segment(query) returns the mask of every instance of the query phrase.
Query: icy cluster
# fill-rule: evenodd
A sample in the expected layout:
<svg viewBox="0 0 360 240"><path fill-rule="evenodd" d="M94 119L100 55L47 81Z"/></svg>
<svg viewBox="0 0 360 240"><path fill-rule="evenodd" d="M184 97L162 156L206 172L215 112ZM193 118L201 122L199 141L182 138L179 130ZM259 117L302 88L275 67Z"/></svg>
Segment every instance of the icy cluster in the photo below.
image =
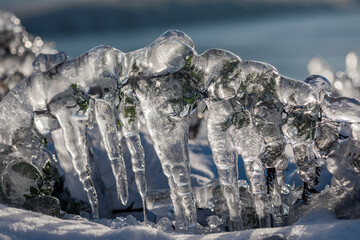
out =
<svg viewBox="0 0 360 240"><path fill-rule="evenodd" d="M317 75L312 75L304 81L316 89L319 106L320 117L316 124L314 135L314 150L316 162L320 165L325 162L328 170L333 176L331 180L331 185L326 187L321 193L312 195L310 204L305 206L295 206L291 216L294 221L307 212L317 206L325 207L335 212L338 218L351 218L360 217L359 212L359 208L358 183L360 175L359 167L360 155L359 146L360 101L354 98L342 97L332 97L332 88L330 82L324 77Z"/></svg>
<svg viewBox="0 0 360 240"><path fill-rule="evenodd" d="M40 37L36 37L28 33L21 24L20 19L13 14L9 12L0 11L0 84L0 100L4 98L8 91L16 85L19 81L28 76L33 72L32 64L36 56L41 53L46 54L53 54L57 52L54 48L56 44L43 41Z"/></svg>
<svg viewBox="0 0 360 240"><path fill-rule="evenodd" d="M329 191L333 199L328 206L333 209L357 189L355 184L358 177L360 104L356 99L331 97L332 89L328 80L322 76L312 75L302 82L283 76L271 65L260 62L243 60L234 54L225 50L211 49L200 55L196 53L192 40L181 31L169 30L147 47L128 53L106 46L99 46L70 61L64 53L52 55L39 55L34 62L35 72L15 86L0 104L0 152L3 156L1 164L6 166L1 175L2 193L9 201L25 201L22 197L43 191L42 183L37 182L39 171L51 158L44 148L45 135L52 134L59 161L70 160L87 194L93 218L99 218L98 199L91 175L87 137L86 132L97 124L115 177L118 197L125 205L128 199L128 185L120 139L124 138L129 149L137 187L143 200L144 212L147 205L147 186L145 178L145 157L139 134L139 118L144 118L157 155L168 180L177 229L197 232L198 225L196 202L201 204L190 183L190 164L188 144L190 121L200 101L204 100L207 107L207 136L218 173L221 191L227 207L225 213L230 219L227 227L231 230L240 230L249 225L252 207L256 221L252 226L267 227L284 225L295 201L289 201L291 189L284 182L288 161L285 155L285 144L291 144L300 176L305 183L304 192L313 192L317 181L316 169L324 158L334 178ZM248 193L238 182L238 154L242 156L250 188ZM214 216L207 219L211 231L217 231L225 220ZM30 175L19 168L19 164L33 165L34 173ZM168 219L163 219L157 226L163 229L171 229ZM20 187L15 187L21 182L27 182ZM244 199L242 194L247 194L251 197ZM253 200L243 205L249 198Z"/></svg>

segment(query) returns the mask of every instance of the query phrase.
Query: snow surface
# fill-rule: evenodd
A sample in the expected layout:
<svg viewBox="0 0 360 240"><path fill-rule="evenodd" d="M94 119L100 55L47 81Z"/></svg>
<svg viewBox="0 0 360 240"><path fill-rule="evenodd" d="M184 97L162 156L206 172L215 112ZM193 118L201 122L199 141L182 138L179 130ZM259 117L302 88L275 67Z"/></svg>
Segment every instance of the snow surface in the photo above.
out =
<svg viewBox="0 0 360 240"><path fill-rule="evenodd" d="M169 234L157 229L141 225L135 221L129 221L129 224L137 224L118 228L118 224L113 224L119 219L103 221L107 224L105 225L98 223L92 222L84 218L77 216L72 220L64 220L34 212L24 210L5 206L0 204L0 240L18 240L25 239L29 240L38 239L75 239L79 240L84 239L142 239L213 239L266 239L270 240L291 239L314 239L318 240L325 239L359 239L360 233L360 219L350 220L344 220L336 219L334 215L327 210L319 209L312 212L300 219L298 222L291 226L280 228L257 229L238 232L227 232L214 234L198 235L183 234L173 233Z"/></svg>

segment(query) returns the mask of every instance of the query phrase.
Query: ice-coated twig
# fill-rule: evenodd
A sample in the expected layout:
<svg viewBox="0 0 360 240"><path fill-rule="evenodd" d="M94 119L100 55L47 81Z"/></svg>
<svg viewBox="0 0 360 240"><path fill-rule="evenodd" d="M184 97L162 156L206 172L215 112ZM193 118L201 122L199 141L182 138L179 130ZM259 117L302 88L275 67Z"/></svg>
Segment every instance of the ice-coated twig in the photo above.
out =
<svg viewBox="0 0 360 240"><path fill-rule="evenodd" d="M291 214L293 221L305 214L312 209L319 206L327 208L335 213L339 218L359 216L356 209L358 200L357 193L359 190L357 183L360 179L359 162L360 157L359 146L359 137L360 103L357 99L344 97L331 97L332 93L332 87L329 81L322 76L316 75L311 75L305 80L315 91L319 103L320 113L320 118L316 125L314 141L314 151L318 159L323 159L329 172L333 174L331 184L321 194L313 195L309 204L299 209L295 209L294 213Z"/></svg>

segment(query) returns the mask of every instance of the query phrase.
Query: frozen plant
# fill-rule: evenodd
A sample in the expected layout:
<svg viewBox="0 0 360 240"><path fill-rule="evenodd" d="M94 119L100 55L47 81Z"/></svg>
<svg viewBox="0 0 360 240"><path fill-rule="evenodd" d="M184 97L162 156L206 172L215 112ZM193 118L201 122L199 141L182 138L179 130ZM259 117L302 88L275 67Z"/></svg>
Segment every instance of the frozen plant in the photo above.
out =
<svg viewBox="0 0 360 240"><path fill-rule="evenodd" d="M97 101L109 103L116 100L117 82L115 77L118 73L119 68L116 59L120 52L110 47L98 47L73 60L65 61L47 71L36 71L29 77L20 82L4 99L0 104L1 114L0 118L1 126L1 153L18 150L12 147L18 143L17 135L23 131L34 128L45 134L61 126L65 142L65 146L72 159L74 166L87 193L92 210L94 219L98 217L97 195L90 176L90 170L88 162L88 149L86 139L87 118L97 110L88 108L94 105L89 102ZM126 175L123 174L125 168L122 157L114 158L108 151L115 174L121 174L117 179L118 189L126 189L119 192L123 201L127 201L127 188ZM106 125L116 125L112 116L115 112L107 111L105 121L112 121ZM110 130L103 134L105 139L113 139ZM101 116L108 106L100 109L98 115ZM57 57L49 59L55 61L62 59L61 54ZM30 156L24 155L22 159L26 159ZM39 57L40 70L42 62Z"/></svg>
<svg viewBox="0 0 360 240"><path fill-rule="evenodd" d="M314 139L314 153L318 162L324 162L329 172L333 174L331 184L321 193L312 195L309 206L302 206L294 210L292 214L292 222L312 209L318 206L325 207L334 212L340 218L350 218L359 217L358 191L359 191L357 184L360 179L359 159L360 161L359 141L360 103L357 99L345 97L331 97L333 89L329 81L322 76L317 75L313 75L304 80L316 90L320 111L320 115L319 120L316 124Z"/></svg>
<svg viewBox="0 0 360 240"><path fill-rule="evenodd" d="M184 67L175 61L180 60L185 66L185 59L177 51L183 49L185 54L191 53L191 48L176 40L192 42L185 34L177 31L169 31L158 39L149 47L125 54L110 47L99 47L91 50L75 59L66 61L55 66L48 70L41 65L60 58L47 56L40 57L34 65L39 65L37 71L17 85L0 104L3 113L0 119L2 128L1 145L1 152L5 153L17 144L16 133L33 128L37 118L41 118L40 124L34 126L44 134L61 127L66 149L70 156L88 197L94 218L98 217L97 195L92 182L86 138L87 126L91 127L96 122L99 126L103 141L109 157L117 183L118 194L124 204L128 197L125 167L120 146L120 139L123 132L132 156L133 169L136 177L136 183L144 200L146 196L146 189L144 155L140 140L138 128L138 106L141 106L150 129L151 136L156 144L155 148L162 162L166 174L169 178L179 228L187 228L196 224L196 211L191 189L188 151L186 138L190 120L187 116L195 106L199 94L190 87L189 79L179 73L171 74ZM147 85L145 81L153 81L160 88L156 91ZM153 106L147 97L154 97L159 105ZM169 87L163 91L160 87L163 80L167 82ZM169 140L160 142L159 136L169 136ZM173 93L182 93L179 99L173 98ZM160 128L158 134L154 129L158 123ZM168 49L173 49L173 55L169 55ZM166 102L170 96L171 105ZM13 108L13 113L6 111ZM170 109L173 105L176 109ZM158 121L164 118L164 122ZM175 133L172 137L169 133Z"/></svg>
<svg viewBox="0 0 360 240"><path fill-rule="evenodd" d="M315 152L316 133L323 130L317 124L328 119L336 121L354 122L352 126L353 135L358 136L356 125L359 112L356 99L334 99L325 94L327 85L309 78L304 82L284 77L270 64L243 60L234 54L224 50L211 49L200 55L195 52L192 40L185 33L175 30L168 30L147 47L126 53L108 46L97 47L70 61L64 53L53 55L39 55L34 63L35 71L32 75L19 83L0 103L0 153L29 161L29 154L18 147L24 139L19 137L30 131L35 131L40 137L54 131L61 131L54 145L58 151L68 155L87 194L94 218L98 218L98 199L91 176L86 130L97 124L115 177L117 193L124 205L128 199L127 179L120 141L124 137L131 154L132 168L135 173L136 184L142 198L145 212L147 191L145 176L144 152L139 135L139 115L141 110L144 117L164 172L168 179L177 228L196 231L197 222L196 209L190 178L190 165L188 142L191 115L201 100L205 99L209 111L207 120L208 138L218 172L219 180L229 211L232 230L242 230L241 209L237 167L237 156L241 153L249 182L260 227L270 227L273 215L275 226L283 225L283 205L282 196L287 160L284 154L285 143L289 142L293 147L300 176L310 187L315 184L316 158L320 152ZM273 185L266 188L265 168ZM345 106L346 111L339 112Z"/></svg>
<svg viewBox="0 0 360 240"><path fill-rule="evenodd" d="M171 197L174 208L177 228L182 229L194 228L197 224L196 209L190 181L190 162L188 150L188 134L190 123L190 115L203 95L196 90L191 80L189 70L191 59L194 53L192 41L187 35L179 31L172 30L165 33L147 47L123 55L124 70L119 80L124 83L125 97L139 105L144 116L151 137L154 143L155 150L159 158L164 172L167 177L171 192ZM128 119L135 122L138 117L138 111L129 112L125 110L119 113L125 116L130 114L134 120Z"/></svg>
<svg viewBox="0 0 360 240"><path fill-rule="evenodd" d="M15 132L13 137L17 140L13 145L4 152L1 152L2 161L1 166L2 171L1 176L1 187L4 194L2 199L16 205L23 205L28 208L34 205L28 202L32 199L37 199L32 203L41 202L46 197L41 195L49 195L53 188L44 181L42 173L39 169L44 169L47 163L54 164L54 158L46 149L47 141L43 134L57 127L57 123L54 119L50 118L45 115L35 113L33 117L33 124L31 127ZM38 60L47 56L47 64L46 67L42 61L34 61L35 64L43 69L65 61L68 57L63 53L59 54L49 55L40 54ZM60 204L57 199L52 202L60 205ZM38 203L38 208L46 202ZM37 180L37 185L33 184L33 180ZM46 200L52 201L50 196ZM37 196L43 196L39 199Z"/></svg>
<svg viewBox="0 0 360 240"><path fill-rule="evenodd" d="M321 114L320 116L319 100L317 97L316 89L312 88L309 84L299 81L291 81L284 84L284 88L281 95L288 97L286 98L284 111L286 114L282 128L283 133L286 139L291 145L293 149L295 161L298 168L299 177L304 181L304 190L303 194L305 199L307 192L315 192L314 187L317 183L317 174L316 176L317 164L314 150L314 141L316 124L320 121Z"/></svg>
<svg viewBox="0 0 360 240"><path fill-rule="evenodd" d="M205 100L209 110L207 120L208 138L215 163L218 169L219 178L229 209L230 216L234 229L241 229L242 222L239 196L237 164L237 155L240 154L244 160L245 170L250 183L260 227L271 227L271 220L270 215L274 216L275 225L283 225L281 192L283 187L287 162L284 152L286 140L291 140L295 148L302 143L299 139L305 134L310 134L311 129L302 129L303 132L298 131L300 127L290 120L291 115L296 114L300 116L313 115L317 116L317 103L313 89L306 83L281 76L274 67L268 64L254 61L243 61L237 56L227 51L213 49L194 57L190 67L193 72L192 76L200 91L205 92ZM272 170L275 178L269 199L266 187L264 173L266 167L269 175ZM291 135L284 136L282 129L285 123L291 128ZM303 163L303 167L308 167L310 163ZM297 163L302 162L297 157ZM303 145L311 144L312 142Z"/></svg>

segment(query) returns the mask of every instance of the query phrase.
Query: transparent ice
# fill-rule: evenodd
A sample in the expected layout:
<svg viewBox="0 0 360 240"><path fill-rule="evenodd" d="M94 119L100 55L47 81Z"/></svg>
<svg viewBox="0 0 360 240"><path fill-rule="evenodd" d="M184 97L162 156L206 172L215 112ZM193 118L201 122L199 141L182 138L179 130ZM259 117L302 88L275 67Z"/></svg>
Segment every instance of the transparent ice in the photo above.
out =
<svg viewBox="0 0 360 240"><path fill-rule="evenodd" d="M315 114L312 108L316 108L317 104L314 92L311 87L303 82L281 76L273 66L264 63L252 61L244 61L230 53L218 50L209 50L201 56L207 55L207 59L214 58L219 63L210 74L210 79L215 78L208 88L208 99L206 100L209 110L207 122L208 130L208 137L214 160L219 172L219 179L223 186L224 195L227 199L230 212L230 217L236 224L241 229L241 218L238 191L236 185L238 177L237 168L237 154L241 154L244 161L245 170L252 190L256 211L259 217L259 227L271 227L270 213L274 216L275 225L283 225L281 192L284 182L287 159L284 153L286 140L290 142L295 149L300 146L311 147L312 142L303 142L302 135L309 134L310 129L302 129L293 119L297 119L295 115L303 116L307 114ZM268 172L274 170L276 178L271 191L267 193L264 171L266 167ZM304 162L295 154L296 159L301 173L304 169L309 170L301 175L305 181L307 175L313 174L310 168L312 162ZM283 136L283 128L287 134Z"/></svg>
<svg viewBox="0 0 360 240"><path fill-rule="evenodd" d="M1 186L3 193L10 202L14 204L21 204L25 203L27 196L31 196L32 192L39 191L42 184L42 176L40 171L34 166L24 161L16 160L12 160L6 167L1 176Z"/></svg>
<svg viewBox="0 0 360 240"><path fill-rule="evenodd" d="M196 209L190 182L190 172L188 146L188 134L190 123L190 114L200 95L192 86L189 78L186 60L191 56L193 43L188 36L181 32L175 31L168 31L147 47L124 55L124 75L119 78L126 82L125 91L125 102L130 101L137 101L144 116L151 137L154 143L155 150L159 158L164 172L167 177L171 192L171 197L173 205L178 229L186 229L196 226L197 221L196 216ZM125 115L130 115L134 118L138 118L138 112L124 109L121 114ZM133 166L137 162L133 160ZM134 97L130 100L130 95ZM127 93L129 90L131 94Z"/></svg>
<svg viewBox="0 0 360 240"><path fill-rule="evenodd" d="M335 98L331 96L331 85L323 76L311 76L302 82L283 76L271 65L260 62L243 60L234 54L225 50L211 49L200 55L196 53L191 39L181 31L169 30L147 47L126 53L108 46L99 46L71 60L63 52L53 55L39 54L33 63L34 73L15 86L0 104L0 153L6 157L1 163L11 168L10 157L29 161L29 156L39 156L31 161L46 162L38 150L46 135L51 133L59 159L71 161L86 193L92 210L93 219L99 217L98 198L91 175L87 130L97 124L116 181L117 195L124 205L128 200L128 187L126 169L122 153L121 139L125 138L129 150L137 188L142 198L145 221L148 195L145 174L145 156L139 133L140 114L143 115L157 154L170 187L170 196L173 206L177 229L196 231L198 221L195 194L190 181L190 162L188 144L190 122L194 110L203 98L206 103L208 140L218 172L220 187L228 209L221 214L228 214L230 219L229 230L241 230L244 226L243 212L251 213L249 209L242 209L243 203L252 197L250 206L255 208L259 227L281 226L285 224L283 215L288 215L295 201L289 201L294 195L289 187L284 184L288 161L285 155L285 143L291 144L300 176L305 183L304 189L311 191L316 183L316 170L322 159L326 159L329 170L334 175L329 192L333 199L328 204L334 209L339 206L339 202L347 200L358 189L355 184L358 178L360 105L358 100L350 98ZM245 170L250 186L251 196L244 199L238 179L238 154L243 157ZM2 174L2 189L11 197L11 187L15 173L6 169ZM208 219L211 231L218 231L224 220L214 216ZM156 226L167 231L172 229L171 221L165 218ZM33 132L38 141L29 140L28 132ZM325 194L316 195L311 199L321 199ZM26 192L31 186L14 192Z"/></svg>
<svg viewBox="0 0 360 240"><path fill-rule="evenodd" d="M329 81L324 77L317 75L313 75L304 80L317 90L317 95L320 111L320 118L316 125L314 140L314 148L317 161L325 160L327 168L333 175L330 186L326 188L320 193L313 196L309 205L299 207L295 207L291 217L295 220L312 209L319 206L327 208L331 210L340 218L352 218L359 217L358 190L357 182L359 181L359 161L360 157L359 146L359 140L360 102L356 99L344 97L331 97L332 93L332 87Z"/></svg>
<svg viewBox="0 0 360 240"><path fill-rule="evenodd" d="M2 135L1 140L3 152L17 141L14 137L17 132L32 128L39 118L43 118L41 122L51 123L54 121L61 127L64 141L65 147L72 160L75 169L86 191L91 205L94 218L98 217L98 211L97 196L90 175L89 161L86 133L87 128L88 108L90 100L102 99L111 102L115 97L114 91L117 91L117 82L113 77L117 72L117 67L114 61L118 55L119 51L109 47L98 47L82 55L78 58L73 60L65 61L46 71L47 66L52 66L51 61L67 60L61 53L56 56L39 56L34 65L38 67L38 71L35 71L32 75L21 82L7 95L1 103L2 113L4 113L1 117ZM12 115L10 105L17 106L16 114ZM36 124L40 126L39 132L47 133L43 130L44 124ZM109 138L110 133L106 131L104 139ZM107 152L112 160L111 152ZM123 163L119 163L121 170L122 168ZM115 173L121 173L117 168ZM111 124L116 125L113 121Z"/></svg>
<svg viewBox="0 0 360 240"><path fill-rule="evenodd" d="M126 54L110 47L101 47L95 48L75 59L66 61L57 65L49 62L67 59L60 54L56 56L39 56L34 64L36 71L29 77L25 79L12 90L0 105L5 109L10 105L23 105L16 111L22 115L17 123L3 115L2 121L3 131L2 144L3 152L15 144L14 133L33 127L34 122L33 115L40 115L48 123L55 119L62 131L55 141L55 147L64 143L67 152L72 160L75 169L87 193L94 219L98 217L98 210L97 195L91 179L91 171L89 165L89 156L86 136L87 126L92 126L95 120L98 124L117 182L118 193L124 204L127 200L127 185L125 168L120 147L121 129L125 137L132 156L133 169L135 172L137 185L145 203L146 191L146 185L144 169L144 155L139 136L137 112L139 107L150 109L143 112L151 129L155 128L157 123L165 131L163 135L170 130L180 137L171 137L170 141L160 143L155 146L171 185L175 202L175 208L179 211L176 215L185 219L178 221L180 228L185 228L196 223L196 213L190 185L189 162L186 140L189 123L189 118L180 118L190 113L195 103L196 93L188 89L185 77L180 74L174 75L170 74L181 68L177 66L178 51L174 50L174 57L155 63L156 55L168 55L167 49L173 45L180 48L184 45L172 40L175 35L180 35L188 42L188 38L184 33L174 32L166 37L162 36L150 47ZM158 104L166 104L166 98L173 98L174 90L186 93L189 100L180 98L183 103L180 109L170 109L162 110L162 106L153 106L145 101L148 93L155 93L154 99L159 98ZM142 83L145 76L159 85L163 80L184 81L183 85L184 89L179 88L175 89L169 84L169 92L154 91ZM164 123L154 121L153 116L167 119ZM157 144L160 133L154 134L150 131L151 135ZM177 99L172 99L174 108L179 108ZM118 90L124 83L128 84L128 89ZM147 55L153 58L152 64L148 65ZM175 152L175 160L168 161ZM173 152L166 151L171 146ZM184 54L190 52L187 47ZM150 113L151 106L155 113ZM48 66L53 67L47 71ZM134 102L139 100L138 105Z"/></svg>
<svg viewBox="0 0 360 240"><path fill-rule="evenodd" d="M118 109L119 124L122 132L126 140L126 143L131 155L132 169L135 174L135 180L137 188L141 196L144 214L144 221L147 221L146 212L146 207L147 185L145 175L145 155L143 147L141 143L140 135L139 130L139 117L138 119L140 109L134 96L132 91L126 87L124 87L122 93L120 94L121 100Z"/></svg>

